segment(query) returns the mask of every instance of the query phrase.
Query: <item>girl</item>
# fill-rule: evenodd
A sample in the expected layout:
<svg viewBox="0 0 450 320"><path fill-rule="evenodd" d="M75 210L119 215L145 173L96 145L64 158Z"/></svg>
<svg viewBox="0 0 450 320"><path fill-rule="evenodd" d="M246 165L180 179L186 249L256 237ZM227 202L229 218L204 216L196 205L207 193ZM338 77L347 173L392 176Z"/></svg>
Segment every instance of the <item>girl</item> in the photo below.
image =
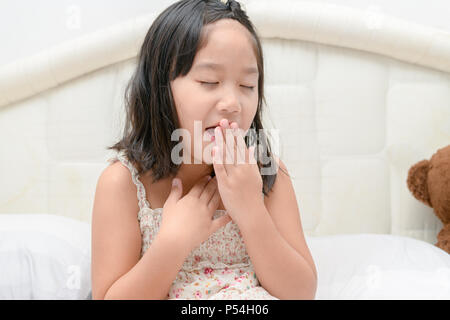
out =
<svg viewBox="0 0 450 320"><path fill-rule="evenodd" d="M111 148L119 152L99 178L94 201L92 221L92 298L100 299L314 299L317 277L314 262L305 241L293 187L284 164L271 153L268 139L258 137L271 166L276 162L282 170L261 174L266 167L254 153L255 136L245 133L263 130L261 118L264 82L263 56L261 44L252 24L238 2L213 0L182 0L173 4L160 14L149 29L140 51L137 67L126 91L127 118L123 138ZM173 142L173 132L183 130L181 163L177 142ZM206 151L199 154L198 149Z"/></svg>

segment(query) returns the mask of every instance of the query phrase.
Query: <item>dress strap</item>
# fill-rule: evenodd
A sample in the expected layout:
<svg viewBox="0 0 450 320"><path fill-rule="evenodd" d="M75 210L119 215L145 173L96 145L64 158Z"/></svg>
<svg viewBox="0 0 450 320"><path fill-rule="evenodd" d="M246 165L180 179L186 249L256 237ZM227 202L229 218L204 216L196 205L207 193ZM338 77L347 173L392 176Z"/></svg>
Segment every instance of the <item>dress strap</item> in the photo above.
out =
<svg viewBox="0 0 450 320"><path fill-rule="evenodd" d="M138 202L140 210L144 208L150 208L150 206L147 200L146 196L146 192L144 187L142 183L139 179L139 174L138 176L137 170L133 165L127 158L124 151L123 150L118 153L118 154L116 158L124 165L129 169L131 173L132 179L137 188L137 194Z"/></svg>

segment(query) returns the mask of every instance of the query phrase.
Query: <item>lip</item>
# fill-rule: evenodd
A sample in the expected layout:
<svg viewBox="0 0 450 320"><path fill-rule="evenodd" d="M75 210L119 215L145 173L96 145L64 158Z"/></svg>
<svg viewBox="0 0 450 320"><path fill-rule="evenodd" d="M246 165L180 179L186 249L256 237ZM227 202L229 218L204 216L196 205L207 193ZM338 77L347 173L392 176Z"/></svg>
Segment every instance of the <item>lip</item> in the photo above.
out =
<svg viewBox="0 0 450 320"><path fill-rule="evenodd" d="M219 126L220 126L220 121L216 123L216 124L205 128L205 131L211 128L215 128ZM228 120L229 125L230 124L234 122L235 121Z"/></svg>
<svg viewBox="0 0 450 320"><path fill-rule="evenodd" d="M205 131L212 128L217 128L215 127L220 126L220 122L218 122L218 123L212 126L207 127L206 126Z"/></svg>

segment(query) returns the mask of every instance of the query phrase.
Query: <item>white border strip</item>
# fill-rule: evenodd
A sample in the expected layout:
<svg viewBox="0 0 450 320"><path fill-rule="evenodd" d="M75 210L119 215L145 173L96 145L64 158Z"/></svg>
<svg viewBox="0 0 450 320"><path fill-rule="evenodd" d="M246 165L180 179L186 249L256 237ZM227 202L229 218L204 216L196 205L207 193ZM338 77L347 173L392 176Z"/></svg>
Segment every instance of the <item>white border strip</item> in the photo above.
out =
<svg viewBox="0 0 450 320"><path fill-rule="evenodd" d="M252 0L254 1L243 1L242 7L246 9L260 36L264 38L280 38L307 41L367 51L395 58L409 63L421 65L445 72L450 72L450 32L424 26L384 15L377 12L364 11L352 8L321 3L291 0ZM0 67L0 107L16 102L57 86L65 82L98 69L135 57L150 26L156 17L156 13L139 17L106 29L79 38L48 49L28 58L22 59Z"/></svg>

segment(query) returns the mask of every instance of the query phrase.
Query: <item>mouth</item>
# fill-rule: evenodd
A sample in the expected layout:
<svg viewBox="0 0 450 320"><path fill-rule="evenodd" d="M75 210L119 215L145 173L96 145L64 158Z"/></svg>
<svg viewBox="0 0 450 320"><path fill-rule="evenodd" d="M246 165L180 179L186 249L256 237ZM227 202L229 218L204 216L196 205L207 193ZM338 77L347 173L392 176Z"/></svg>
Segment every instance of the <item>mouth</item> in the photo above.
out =
<svg viewBox="0 0 450 320"><path fill-rule="evenodd" d="M214 129L219 126L220 126L220 122L219 122L215 124L206 128L205 127L205 131L209 129Z"/></svg>
<svg viewBox="0 0 450 320"><path fill-rule="evenodd" d="M215 136L215 133L214 132L216 127L220 126L220 122L217 123L211 126L205 128L205 132L207 132L209 136L210 138L211 136L211 138Z"/></svg>
<svg viewBox="0 0 450 320"><path fill-rule="evenodd" d="M218 126L212 126L214 127L209 127L205 129L205 131L209 137L210 139L210 141L214 141L215 137L215 128Z"/></svg>
<svg viewBox="0 0 450 320"><path fill-rule="evenodd" d="M220 122L216 123L215 125L207 127L206 129L205 127L205 131L208 135L211 141L214 141L215 135L215 129L216 127L220 127Z"/></svg>

